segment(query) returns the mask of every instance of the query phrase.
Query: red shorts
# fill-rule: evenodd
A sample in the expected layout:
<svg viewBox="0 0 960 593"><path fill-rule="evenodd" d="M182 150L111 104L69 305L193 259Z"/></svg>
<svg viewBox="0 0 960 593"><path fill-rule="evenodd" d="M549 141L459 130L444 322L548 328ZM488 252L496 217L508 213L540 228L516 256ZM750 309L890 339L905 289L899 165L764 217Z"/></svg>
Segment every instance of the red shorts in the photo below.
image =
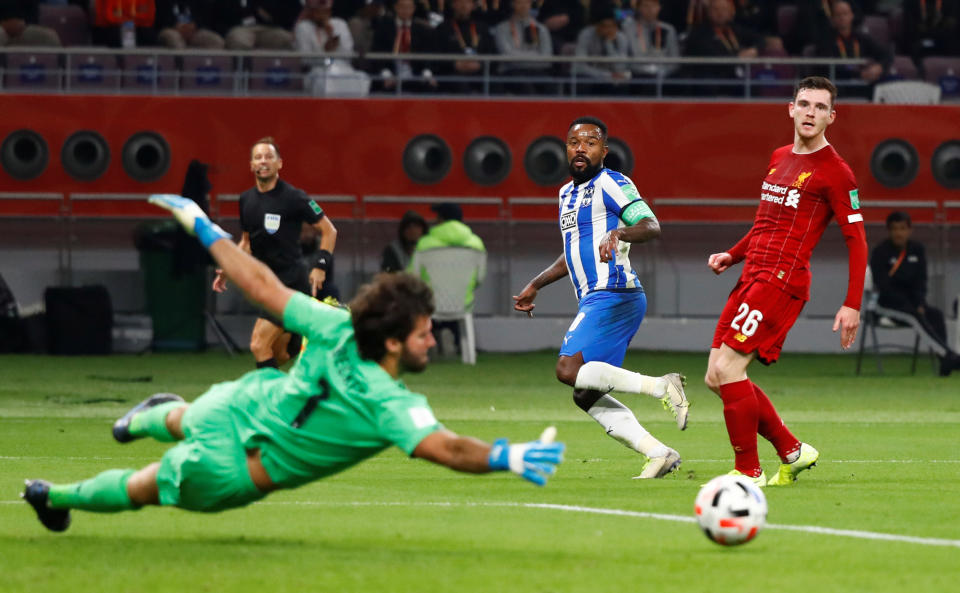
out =
<svg viewBox="0 0 960 593"><path fill-rule="evenodd" d="M725 343L736 351L746 354L756 352L759 360L764 364L770 364L778 360L785 338L805 305L805 301L763 281L754 280L746 284L739 282L732 291L718 322L712 344L712 348L718 348Z"/></svg>

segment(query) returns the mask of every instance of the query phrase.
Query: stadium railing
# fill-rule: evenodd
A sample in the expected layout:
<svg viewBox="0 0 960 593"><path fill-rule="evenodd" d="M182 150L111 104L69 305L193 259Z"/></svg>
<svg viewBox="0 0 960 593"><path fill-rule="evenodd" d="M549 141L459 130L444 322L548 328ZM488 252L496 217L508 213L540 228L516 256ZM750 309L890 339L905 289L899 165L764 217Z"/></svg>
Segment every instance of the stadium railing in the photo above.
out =
<svg viewBox="0 0 960 593"><path fill-rule="evenodd" d="M461 195L440 197L340 195L314 195L339 229L337 272L348 290L378 271L381 251L396 235L398 222L406 209L416 209L430 218L429 205L450 200L461 204L466 222L485 239L490 254L488 286L498 296L494 309L477 311L481 314L509 314L510 295L529 264L514 257L518 252L528 254L556 250L556 197L478 197ZM43 260L36 263L69 286L87 270L104 266L117 270L127 270L135 260L122 254L134 252L131 235L139 223L158 218L156 210L146 202L146 193L50 193L0 192L0 249L12 255L27 249ZM685 274L686 252L675 251L703 234L704 224L723 237L735 239L755 213L755 198L680 197L648 198L658 215L670 221L673 242L668 246L657 243L634 246L636 271L651 285L675 282ZM879 230L888 211L900 209L910 210L931 257L930 288L931 301L951 312L956 284L949 279L951 255L955 254L960 202L917 199L872 200L863 205L868 224ZM210 213L230 231L238 228L238 195L225 193L210 195ZM679 300L658 299L650 313L668 316L686 315L690 307ZM235 306L242 309L245 305L239 298Z"/></svg>
<svg viewBox="0 0 960 593"><path fill-rule="evenodd" d="M48 48L0 47L0 92L95 94L110 93L243 96L311 96L307 80L312 66L336 59L360 59L369 62L427 62L433 65L464 60L463 54L405 54L402 59L390 52L347 55L282 51L171 50L160 48L115 49L94 47ZM608 96L612 88L618 96L653 98L687 97L706 98L720 95L726 98L757 100L790 96L794 82L806 74L821 73L837 81L843 95L869 96L865 82L836 76L840 70L862 66L867 60L799 57L721 58L637 58L558 56L539 58L476 54L468 59L482 63L482 70L478 76L433 75L438 87L428 93L411 91L410 84L424 78L398 78L393 89L372 93L378 96L439 95L463 96L448 90L451 83L469 83L475 87L470 96L509 96L510 85L518 82L551 84L558 90L549 96L569 97ZM656 76L634 76L616 85L586 76L576 66L583 63L661 66ZM515 77L498 72L504 64L548 62L552 69L541 77ZM713 78L684 75L685 70L734 66L738 72L737 78ZM380 74L368 75L376 88L385 80ZM678 75L663 75L671 67L677 67Z"/></svg>

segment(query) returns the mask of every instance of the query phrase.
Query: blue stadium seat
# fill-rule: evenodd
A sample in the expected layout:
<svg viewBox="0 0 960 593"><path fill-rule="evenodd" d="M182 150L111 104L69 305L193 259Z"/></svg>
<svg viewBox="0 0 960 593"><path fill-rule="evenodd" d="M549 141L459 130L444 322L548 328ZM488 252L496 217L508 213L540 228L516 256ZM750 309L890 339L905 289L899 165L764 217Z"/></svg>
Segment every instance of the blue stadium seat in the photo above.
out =
<svg viewBox="0 0 960 593"><path fill-rule="evenodd" d="M176 88L178 75L174 57L169 55L158 55L130 54L122 57L123 61L123 89L130 91L140 91L151 93L156 89L163 90L172 90Z"/></svg>
<svg viewBox="0 0 960 593"><path fill-rule="evenodd" d="M303 77L301 72L302 66L301 60L297 58L269 57L252 57L249 76L249 90L261 93L268 93L272 92L285 93L298 93L303 91Z"/></svg>
<svg viewBox="0 0 960 593"><path fill-rule="evenodd" d="M940 86L942 91L942 97L951 99L960 98L960 58L956 57L930 56L923 59L923 64L924 77L926 81Z"/></svg>
<svg viewBox="0 0 960 593"><path fill-rule="evenodd" d="M68 81L70 89L100 90L107 92L116 91L120 85L120 73L116 54L84 54L70 54L69 59Z"/></svg>
<svg viewBox="0 0 960 593"><path fill-rule="evenodd" d="M60 76L61 72L56 54L20 52L6 54L6 66L4 76L4 87L8 89L15 89L19 91L59 90L61 86Z"/></svg>
<svg viewBox="0 0 960 593"><path fill-rule="evenodd" d="M216 94L230 94L236 86L236 72L234 66L234 60L231 56L192 55L183 57L181 90L190 93L202 93L211 91Z"/></svg>
<svg viewBox="0 0 960 593"><path fill-rule="evenodd" d="M919 80L919 72L915 64L910 56L902 55L896 55L890 67L890 75L891 79L910 80Z"/></svg>

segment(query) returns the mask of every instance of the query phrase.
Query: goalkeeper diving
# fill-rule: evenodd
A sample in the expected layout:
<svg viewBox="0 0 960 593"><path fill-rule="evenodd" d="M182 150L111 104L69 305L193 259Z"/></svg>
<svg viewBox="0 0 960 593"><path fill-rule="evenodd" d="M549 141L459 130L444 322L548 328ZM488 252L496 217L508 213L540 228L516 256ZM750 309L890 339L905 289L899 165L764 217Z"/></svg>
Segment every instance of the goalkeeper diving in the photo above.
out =
<svg viewBox="0 0 960 593"><path fill-rule="evenodd" d="M191 511L214 512L245 506L275 490L293 488L343 471L394 444L409 455L467 473L511 471L538 485L544 485L563 458L564 444L554 442L555 429L548 427L537 441L511 445L503 438L491 444L446 430L436 419L425 396L409 391L398 379L402 372L422 372L428 364L428 351L435 343L430 326L435 301L428 285L408 274L382 274L360 289L347 310L326 305L284 286L266 266L242 250L189 199L172 195L153 195L149 202L171 211L178 221L208 249L230 279L254 302L280 318L287 329L307 337L307 347L287 374L271 367L252 371L233 381L216 384L190 404L172 392L153 394L113 424L113 437L123 444L146 436L162 442L176 442L158 461L140 469L111 469L85 481L67 484L28 479L22 496L34 508L42 524L52 531L64 531L70 525L70 509L100 512L135 510L147 505L172 506Z"/></svg>

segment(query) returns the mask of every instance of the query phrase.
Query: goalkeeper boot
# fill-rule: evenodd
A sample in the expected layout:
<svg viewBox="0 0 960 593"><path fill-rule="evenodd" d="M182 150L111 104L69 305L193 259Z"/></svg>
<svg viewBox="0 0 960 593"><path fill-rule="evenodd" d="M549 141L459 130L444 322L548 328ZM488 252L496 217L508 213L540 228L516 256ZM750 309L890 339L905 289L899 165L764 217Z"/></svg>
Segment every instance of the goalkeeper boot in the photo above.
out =
<svg viewBox="0 0 960 593"><path fill-rule="evenodd" d="M70 513L68 509L56 509L48 507L50 484L44 480L27 480L25 489L20 496L34 508L41 523L51 531L60 532L64 531L70 526Z"/></svg>
<svg viewBox="0 0 960 593"><path fill-rule="evenodd" d="M130 433L130 423L133 417L140 412L166 402L175 401L185 401L179 395L171 393L158 393L152 395L130 410L122 417L115 422L112 429L113 435L116 440L121 443L126 443L141 438Z"/></svg>
<svg viewBox="0 0 960 593"><path fill-rule="evenodd" d="M682 431L686 429L689 406L689 402L685 396L684 389L686 381L686 377L679 373L671 373L661 377L666 381L667 387L666 394L661 400L663 407L672 413L676 420L678 428Z"/></svg>
<svg viewBox="0 0 960 593"><path fill-rule="evenodd" d="M668 447L667 446L665 455L654 457L650 457L642 469L639 475L634 477L634 479L651 479L660 478L677 469L681 463L681 458L678 452Z"/></svg>
<svg viewBox="0 0 960 593"><path fill-rule="evenodd" d="M789 485L795 482L799 473L816 465L819 458L819 452L809 444L801 443L798 457L793 463L782 463L779 467L778 471L767 483L768 486L780 486Z"/></svg>

